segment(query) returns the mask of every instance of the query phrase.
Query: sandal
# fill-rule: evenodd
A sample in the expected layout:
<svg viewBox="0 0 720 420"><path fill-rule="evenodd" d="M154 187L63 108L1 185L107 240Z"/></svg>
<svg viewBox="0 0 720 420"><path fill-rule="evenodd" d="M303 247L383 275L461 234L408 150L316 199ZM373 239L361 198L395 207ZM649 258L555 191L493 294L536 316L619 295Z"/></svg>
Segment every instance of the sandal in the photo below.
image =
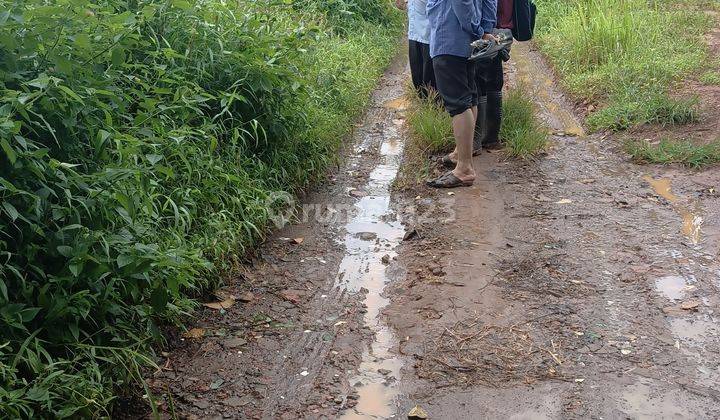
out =
<svg viewBox="0 0 720 420"><path fill-rule="evenodd" d="M457 163L457 162L452 161L449 156L450 155L445 155L439 160L442 166L443 166L450 169L454 169Z"/></svg>
<svg viewBox="0 0 720 420"><path fill-rule="evenodd" d="M464 181L460 179L451 172L448 172L444 174L433 180L427 181L427 186L435 188L449 188L464 187L468 187L473 185L474 181Z"/></svg>

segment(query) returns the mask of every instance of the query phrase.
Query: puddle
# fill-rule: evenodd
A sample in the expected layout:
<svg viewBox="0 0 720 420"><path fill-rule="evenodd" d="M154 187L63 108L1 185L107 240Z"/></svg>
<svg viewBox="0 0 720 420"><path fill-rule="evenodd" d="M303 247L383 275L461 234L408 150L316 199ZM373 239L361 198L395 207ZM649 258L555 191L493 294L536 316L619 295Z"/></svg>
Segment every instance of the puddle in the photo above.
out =
<svg viewBox="0 0 720 420"><path fill-rule="evenodd" d="M695 245L699 244L701 237L701 228L704 221L701 215L701 209L699 203L695 202L693 210L679 204L680 198L672 192L671 180L667 178L660 178L656 179L646 174L643 179L648 182L656 194L664 198L673 205L674 210L681 216L682 220L681 232Z"/></svg>
<svg viewBox="0 0 720 420"><path fill-rule="evenodd" d="M657 279L655 282L655 287L658 292L670 300L678 300L683 298L688 289L688 285L685 279L679 276L666 276Z"/></svg>
<svg viewBox="0 0 720 420"><path fill-rule="evenodd" d="M621 395L622 399L621 408L623 414L622 418L655 419L661 418L668 419L696 418L699 413L687 412L693 410L693 407L688 407L687 397L677 389L669 390L657 389L652 382L646 379L641 379L634 384L624 388Z"/></svg>
<svg viewBox="0 0 720 420"><path fill-rule="evenodd" d="M344 243L347 252L340 265L337 284L351 292L368 291L364 302L368 310L364 315L364 323L376 334L370 348L364 351L358 374L349 381L355 386L359 396L357 405L340 418L347 419L387 418L395 415L395 398L399 393L394 380L400 376L401 361L389 351L397 342L391 330L379 317L380 311L390 303L382 294L389 280L386 272L387 266L382 261L385 254L391 259L397 255L395 249L404 236L405 230L390 205L390 187L397 174L403 146L397 135L387 135L397 132L394 128L384 132L388 137L384 139L380 147L381 161L371 172L367 184L363 189L369 193L355 204L357 213L345 226L347 233ZM386 108L403 110L407 103L403 97L385 103Z"/></svg>
<svg viewBox="0 0 720 420"><path fill-rule="evenodd" d="M663 178L655 179L647 175L642 178L650 184L650 185L656 193L670 202L673 203L677 202L679 198L672 192L671 187L671 180L667 178Z"/></svg>
<svg viewBox="0 0 720 420"><path fill-rule="evenodd" d="M703 223L703 218L699 214L699 209L695 212L691 212L684 209L679 209L683 219L683 223L682 230L683 234L691 240L694 244L698 244L700 240L701 236L701 227Z"/></svg>

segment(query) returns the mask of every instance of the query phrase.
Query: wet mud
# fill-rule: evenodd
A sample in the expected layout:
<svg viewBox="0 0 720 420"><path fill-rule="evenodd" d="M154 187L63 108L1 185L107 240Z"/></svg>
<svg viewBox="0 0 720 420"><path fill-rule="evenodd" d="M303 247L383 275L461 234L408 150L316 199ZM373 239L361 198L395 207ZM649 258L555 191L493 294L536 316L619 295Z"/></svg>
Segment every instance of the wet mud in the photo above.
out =
<svg viewBox="0 0 720 420"><path fill-rule="evenodd" d="M720 201L717 192L720 174L631 164L613 139L587 133L556 86L541 57L526 45L516 46L507 72L511 83L528 85L553 136L548 152L534 161L505 160L500 152L484 153L475 158L477 181L473 187L449 191L430 190L421 185L394 182L403 175L406 143L404 81L408 76L405 62L399 58L384 76L348 145L343 162L319 189L303 198L295 221L270 237L238 278L229 280L222 292L235 296L234 304L222 310L203 308L189 333L179 334L148 384L159 399L161 416L185 418L323 419L328 418L365 419L404 418L413 407L420 406L432 419L687 418L720 418Z"/></svg>
<svg viewBox="0 0 720 420"><path fill-rule="evenodd" d="M600 135L587 135L552 79L541 57L526 45L515 46L509 72L512 84L523 83L538 101L538 110L553 134L548 155L529 162L505 161L497 154L484 154L475 160L482 181L471 188L456 191L451 200L457 219L448 223L429 222L415 227L422 233L420 241L401 245L399 260L407 267L408 277L394 286L386 316L406 341L397 349L405 358L397 417L419 403L434 418L716 418L720 412L720 339L717 335L719 287L718 196L713 192L720 178L715 171L696 172L630 164L617 142ZM444 194L418 188L403 195L405 201ZM445 273L439 280L427 274L433 270Z"/></svg>

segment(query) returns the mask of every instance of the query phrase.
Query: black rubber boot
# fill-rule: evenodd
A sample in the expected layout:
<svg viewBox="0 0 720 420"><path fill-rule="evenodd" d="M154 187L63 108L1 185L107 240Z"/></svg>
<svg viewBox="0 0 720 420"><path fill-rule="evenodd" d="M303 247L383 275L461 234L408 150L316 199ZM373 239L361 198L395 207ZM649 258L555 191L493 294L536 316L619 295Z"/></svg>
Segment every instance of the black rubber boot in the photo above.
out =
<svg viewBox="0 0 720 420"><path fill-rule="evenodd" d="M499 136L502 119L502 91L487 92L487 98L485 122L485 134L482 141L482 146L486 148L497 148L500 144Z"/></svg>
<svg viewBox="0 0 720 420"><path fill-rule="evenodd" d="M478 112L474 131L473 144L473 156L480 154L482 149L483 141L486 135L486 123L487 101L487 96L480 96L478 106L477 108Z"/></svg>

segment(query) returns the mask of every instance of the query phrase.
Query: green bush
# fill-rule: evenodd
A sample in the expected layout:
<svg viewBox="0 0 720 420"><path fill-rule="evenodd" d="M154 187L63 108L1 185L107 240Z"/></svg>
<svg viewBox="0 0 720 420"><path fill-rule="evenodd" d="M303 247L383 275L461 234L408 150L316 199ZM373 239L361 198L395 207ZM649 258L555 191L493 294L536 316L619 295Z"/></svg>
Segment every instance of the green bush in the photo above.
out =
<svg viewBox="0 0 720 420"><path fill-rule="evenodd" d="M396 49L400 20L379 0L346 1L350 6L364 9L343 21L343 37L334 35L333 19L270 1L225 2L218 0L17 0L0 0L0 411L12 417L107 416L114 392L140 380L142 367L152 364L151 345L162 340L158 322L176 322L194 308L190 297L218 283L218 275L266 232L274 194L295 192L320 175L334 158L332 154L365 104L370 89Z"/></svg>

